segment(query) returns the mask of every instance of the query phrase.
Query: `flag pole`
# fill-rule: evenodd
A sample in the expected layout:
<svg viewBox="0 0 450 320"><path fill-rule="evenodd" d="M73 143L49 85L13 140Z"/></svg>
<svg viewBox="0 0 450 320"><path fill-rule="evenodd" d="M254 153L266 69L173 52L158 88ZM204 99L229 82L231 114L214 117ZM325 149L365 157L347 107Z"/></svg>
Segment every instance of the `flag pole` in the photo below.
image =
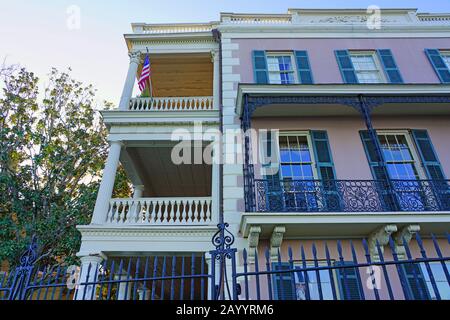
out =
<svg viewBox="0 0 450 320"><path fill-rule="evenodd" d="M148 80L149 84L150 103L152 103L153 97L153 92L151 78L151 74ZM147 55L148 57L149 53L148 46L147 48L146 46Z"/></svg>

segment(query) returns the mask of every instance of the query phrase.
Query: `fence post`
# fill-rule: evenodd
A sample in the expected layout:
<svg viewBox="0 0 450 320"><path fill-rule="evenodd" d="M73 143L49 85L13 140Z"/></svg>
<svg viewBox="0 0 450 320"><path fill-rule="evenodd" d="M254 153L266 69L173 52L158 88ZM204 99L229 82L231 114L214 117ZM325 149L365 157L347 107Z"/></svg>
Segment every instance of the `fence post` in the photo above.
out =
<svg viewBox="0 0 450 320"><path fill-rule="evenodd" d="M100 265L104 258L99 255L94 255L88 256L81 257L81 269L80 276L78 282L77 290L74 297L75 300L96 300L96 294L95 289L97 288L97 284L90 284L86 285L86 283L95 282L98 280Z"/></svg>

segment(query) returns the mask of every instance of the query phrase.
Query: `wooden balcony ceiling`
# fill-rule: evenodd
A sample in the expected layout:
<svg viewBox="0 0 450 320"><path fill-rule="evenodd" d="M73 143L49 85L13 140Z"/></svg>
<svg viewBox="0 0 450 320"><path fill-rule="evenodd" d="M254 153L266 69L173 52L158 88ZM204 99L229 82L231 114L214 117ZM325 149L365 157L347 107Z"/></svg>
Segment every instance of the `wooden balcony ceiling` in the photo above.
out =
<svg viewBox="0 0 450 320"><path fill-rule="evenodd" d="M135 147L127 148L127 151L132 159L135 167L144 183L145 187L144 197L156 197L211 196L211 165L203 164L184 164L176 165L171 160L171 155L172 147L166 146L157 146L155 147ZM194 149L192 149L192 156L194 153Z"/></svg>
<svg viewBox="0 0 450 320"><path fill-rule="evenodd" d="M157 54L150 56L152 71L152 83L155 96L161 97L184 96L213 96L213 65L209 54Z"/></svg>

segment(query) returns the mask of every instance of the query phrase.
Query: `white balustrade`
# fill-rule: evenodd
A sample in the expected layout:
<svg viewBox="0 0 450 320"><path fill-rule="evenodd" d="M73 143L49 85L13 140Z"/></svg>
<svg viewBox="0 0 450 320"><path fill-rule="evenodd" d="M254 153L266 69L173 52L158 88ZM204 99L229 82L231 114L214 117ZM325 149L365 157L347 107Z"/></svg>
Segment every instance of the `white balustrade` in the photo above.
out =
<svg viewBox="0 0 450 320"><path fill-rule="evenodd" d="M131 111L176 111L205 110L214 110L213 97L211 96L203 96L201 97L165 97L143 98L134 98L130 100L129 109Z"/></svg>
<svg viewBox="0 0 450 320"><path fill-rule="evenodd" d="M201 225L212 224L213 220L212 214L211 197L191 197L189 198L143 198L133 199L129 198L123 199L111 199L106 223L120 225L128 224L139 225Z"/></svg>

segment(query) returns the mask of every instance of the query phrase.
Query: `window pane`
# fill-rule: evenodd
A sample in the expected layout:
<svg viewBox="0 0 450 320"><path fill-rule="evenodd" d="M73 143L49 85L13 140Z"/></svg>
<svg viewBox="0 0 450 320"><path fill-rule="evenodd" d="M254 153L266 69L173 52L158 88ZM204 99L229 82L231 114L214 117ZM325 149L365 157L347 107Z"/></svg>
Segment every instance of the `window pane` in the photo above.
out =
<svg viewBox="0 0 450 320"><path fill-rule="evenodd" d="M450 71L450 54L443 54L442 57L444 61L447 66L447 67Z"/></svg>
<svg viewBox="0 0 450 320"><path fill-rule="evenodd" d="M294 72L294 68L293 68L291 56L281 55L272 55L267 58L268 63L269 75L269 82L273 84L291 84L295 82Z"/></svg>
<svg viewBox="0 0 450 320"><path fill-rule="evenodd" d="M312 166L308 164L309 165L301 165L302 177L304 179L313 179L313 173Z"/></svg>

